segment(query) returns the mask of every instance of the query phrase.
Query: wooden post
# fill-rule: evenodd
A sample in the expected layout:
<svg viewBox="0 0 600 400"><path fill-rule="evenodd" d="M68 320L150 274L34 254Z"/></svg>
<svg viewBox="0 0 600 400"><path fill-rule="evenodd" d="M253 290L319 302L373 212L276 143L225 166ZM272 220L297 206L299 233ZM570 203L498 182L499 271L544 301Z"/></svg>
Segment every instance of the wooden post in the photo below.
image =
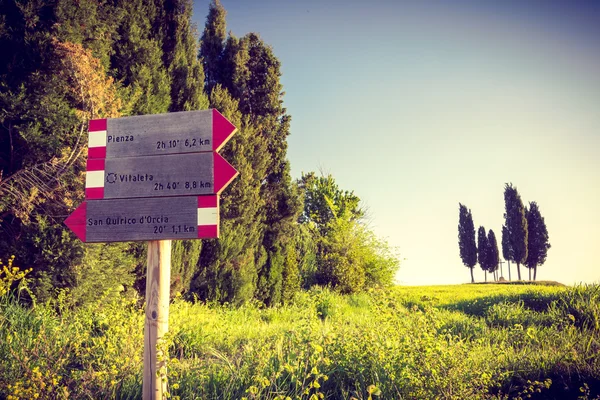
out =
<svg viewBox="0 0 600 400"><path fill-rule="evenodd" d="M143 400L162 400L166 392L167 384L165 362L157 360L157 341L166 334L168 328L170 284L171 240L163 240L159 241L148 241L148 248L146 290L146 303L144 340Z"/></svg>

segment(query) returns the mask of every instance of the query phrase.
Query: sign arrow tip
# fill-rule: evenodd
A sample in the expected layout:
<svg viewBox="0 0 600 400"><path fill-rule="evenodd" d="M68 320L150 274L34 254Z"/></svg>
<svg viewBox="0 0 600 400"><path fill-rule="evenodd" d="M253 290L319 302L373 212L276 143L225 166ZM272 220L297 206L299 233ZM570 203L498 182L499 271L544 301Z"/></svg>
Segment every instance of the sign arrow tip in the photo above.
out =
<svg viewBox="0 0 600 400"><path fill-rule="evenodd" d="M218 151L224 146L229 139L238 129L217 110L213 109L213 150Z"/></svg>
<svg viewBox="0 0 600 400"><path fill-rule="evenodd" d="M79 206L64 222L67 227L72 230L75 234L82 242L86 243L86 223L85 225L87 211L86 202L82 202Z"/></svg>
<svg viewBox="0 0 600 400"><path fill-rule="evenodd" d="M222 190L228 186L229 184L239 173L236 169L232 166L221 156L217 153L214 153L214 189L215 193L219 194Z"/></svg>

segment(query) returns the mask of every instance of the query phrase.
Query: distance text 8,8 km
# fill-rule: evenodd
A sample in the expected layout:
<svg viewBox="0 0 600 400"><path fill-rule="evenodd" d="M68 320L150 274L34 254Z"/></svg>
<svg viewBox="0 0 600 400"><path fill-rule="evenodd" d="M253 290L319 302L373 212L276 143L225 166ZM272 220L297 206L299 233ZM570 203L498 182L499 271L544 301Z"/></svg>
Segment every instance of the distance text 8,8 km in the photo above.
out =
<svg viewBox="0 0 600 400"><path fill-rule="evenodd" d="M177 182L157 183L154 184L154 191L169 190L184 189L193 190L199 188L211 188L212 186L210 182L200 181L186 181L182 182Z"/></svg>

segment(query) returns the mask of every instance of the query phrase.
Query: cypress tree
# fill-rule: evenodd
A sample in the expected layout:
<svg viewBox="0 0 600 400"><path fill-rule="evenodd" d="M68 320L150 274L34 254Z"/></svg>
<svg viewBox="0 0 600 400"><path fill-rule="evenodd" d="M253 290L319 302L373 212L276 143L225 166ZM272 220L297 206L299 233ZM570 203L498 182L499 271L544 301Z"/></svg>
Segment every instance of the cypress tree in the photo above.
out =
<svg viewBox="0 0 600 400"><path fill-rule="evenodd" d="M508 263L509 281L511 281L511 279L510 260L514 257L512 257L509 238L508 231L505 225L503 225L502 228L502 239L501 237L502 254L503 258L507 260Z"/></svg>
<svg viewBox="0 0 600 400"><path fill-rule="evenodd" d="M256 136L251 140L258 145L254 154L249 155L253 169L254 184L258 185L263 206L255 217L260 223L260 244L255 247L254 261L258 276L256 283L255 296L266 304L276 304L289 294L284 293L283 287L293 287L284 284L284 276L297 281L297 267L287 262L293 259L295 232L298 228L296 220L301 208L299 196L292 183L286 153L291 118L282 105L282 87L280 83L280 64L270 48L255 34L251 33L240 39L231 36L225 41L225 12L219 2L215 1L211 5L203 35L200 54L205 66L207 89L219 84L238 101L240 112L248 118L247 122Z"/></svg>
<svg viewBox="0 0 600 400"><path fill-rule="evenodd" d="M487 266L488 271L493 272L495 276L499 266L499 252L496 238L494 232L490 229L488 233L487 242L488 249L487 254Z"/></svg>
<svg viewBox="0 0 600 400"><path fill-rule="evenodd" d="M124 100L123 115L134 115L155 114L192 109L201 109L207 106L206 98L201 89L202 85L203 75L195 56L196 46L190 24L191 12L190 4L184 0L156 0L149 2L142 0L116 0L116 5L124 14L119 24L111 58L112 73L122 85L121 95ZM201 243L174 242L172 249L172 265L171 284L174 292L185 292L196 269ZM130 244L130 249L137 257L136 280L136 288L143 293L145 289L146 255L146 245L142 242Z"/></svg>
<svg viewBox="0 0 600 400"><path fill-rule="evenodd" d="M205 72L202 63L198 58L198 42L191 25L191 21L193 4L191 0L165 0L166 22L166 32L163 47L163 59L171 80L171 100L170 111L186 111L207 109L209 105L207 96L204 91Z"/></svg>
<svg viewBox="0 0 600 400"><path fill-rule="evenodd" d="M201 39L200 54L206 76L206 89L209 94L217 83L224 83L221 70L223 66L221 61L223 56L224 45L226 38L226 12L219 0L213 0L209 6L209 11L206 24Z"/></svg>
<svg viewBox="0 0 600 400"><path fill-rule="evenodd" d="M171 103L171 91L170 78L166 67L163 62L163 39L164 5L161 1L151 2L140 0L117 0L118 7L124 10L123 18L117 32L119 38L114 44L111 64L114 68L113 72L118 80L122 82L124 88L122 94L125 100L124 114L138 115L164 113L168 111Z"/></svg>
<svg viewBox="0 0 600 400"><path fill-rule="evenodd" d="M192 0L165 0L164 26L165 32L163 43L163 62L170 76L171 84L171 100L169 111L174 112L207 109L209 105L207 96L204 91L204 82L205 76L202 64L198 57L198 42L191 25L192 7ZM189 291L192 279L197 272L202 245L202 240L180 240L172 242L171 283L171 293Z"/></svg>
<svg viewBox="0 0 600 400"><path fill-rule="evenodd" d="M518 279L521 281L520 264L526 261L527 257L527 251L528 233L527 220L525 216L525 208L516 187L513 187L512 184L505 184L504 198L505 200L505 212L504 216L508 234L508 238L512 260L517 263Z"/></svg>
<svg viewBox="0 0 600 400"><path fill-rule="evenodd" d="M475 240L475 232L471 210L466 208L466 206L459 203L459 214L458 235L460 256L464 265L470 269L471 277L471 282L474 283L473 269L477 261L477 246Z"/></svg>
<svg viewBox="0 0 600 400"><path fill-rule="evenodd" d="M526 215L528 227L528 255L525 263L529 270L534 269L534 280L536 280L537 270L537 265L543 265L546 259L548 250L551 246L549 242L549 237L546 225L544 219L541 214L538 206L536 202L529 202L529 209L526 209Z"/></svg>
<svg viewBox="0 0 600 400"><path fill-rule="evenodd" d="M256 260L264 260L264 254L258 254L262 237L264 217L263 210L264 202L260 195L260 182L266 173L267 163L266 156L266 143L259 138L250 122L250 117L240 112L239 101L231 91L231 84L225 83L219 66L221 62L225 37L225 11L218 1L213 1L210 7L201 41L200 56L204 66L206 87L210 92L210 105L218 109L238 127L238 131L220 153L234 165L241 175L232 183L221 197L221 236L219 240L206 241L200 256L200 269L193 282L193 290L200 298L239 303L249 300L253 295L256 288L257 276Z"/></svg>
<svg viewBox="0 0 600 400"><path fill-rule="evenodd" d="M488 260L488 242L485 229L483 226L480 226L478 230L477 243L477 251L478 261L482 270L484 271L485 277L485 282L487 282Z"/></svg>
<svg viewBox="0 0 600 400"><path fill-rule="evenodd" d="M280 62L274 55L271 48L264 43L257 34L250 33L243 38L241 61L246 58L245 49L248 49L246 67L236 74L235 82L239 83L240 105L242 111L249 114L252 122L257 126L261 139L267 143L268 164L261 191L261 196L265 201L265 219L263 247L267 255L264 265L256 265L259 269L259 284L257 296L268 304L279 303L278 288L283 282L283 271L285 266L280 263L283 258L277 257L278 252L285 253L292 251L294 231L297 227L296 221L301 209L301 203L298 194L293 188L289 168L289 163L286 158L287 148L287 137L289 133L291 118L282 106L282 86L280 82Z"/></svg>
<svg viewBox="0 0 600 400"><path fill-rule="evenodd" d="M263 229L263 214L264 201L260 196L260 186L255 183L259 180L260 169L255 168L255 161L262 159L261 154L266 151L265 144L258 139L252 127L238 109L238 101L232 98L226 89L217 84L210 95L211 106L216 108L239 129L220 153L241 173L220 196L221 235L219 239L205 241L200 255L199 270L192 283L192 290L199 298L239 304L251 299L256 288L257 276L255 253L259 247Z"/></svg>
<svg viewBox="0 0 600 400"><path fill-rule="evenodd" d="M292 293L285 293L283 289L285 276L295 281L299 280L299 272L297 266L286 262L292 259L290 253L294 253L295 243L293 239L298 228L297 220L302 206L296 187L292 185L289 169L289 164L285 161L283 168L276 181L267 182L267 190L262 190L262 195L265 200L265 209L266 215L262 245L266 252L267 257L264 264L258 266L259 279L257 287L257 297L268 305L281 303L284 297L290 297Z"/></svg>

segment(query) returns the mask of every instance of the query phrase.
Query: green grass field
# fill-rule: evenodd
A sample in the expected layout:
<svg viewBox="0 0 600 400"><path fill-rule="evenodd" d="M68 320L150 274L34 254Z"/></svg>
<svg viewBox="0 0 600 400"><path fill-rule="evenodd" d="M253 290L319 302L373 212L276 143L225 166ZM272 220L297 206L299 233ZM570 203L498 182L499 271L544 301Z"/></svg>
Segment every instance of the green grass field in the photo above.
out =
<svg viewBox="0 0 600 400"><path fill-rule="evenodd" d="M170 333L161 346L167 359L170 398L193 399L419 399L450 398L460 399L519 398L600 399L600 287L596 285L575 287L489 284L421 287L398 287L345 297L322 289L300 294L293 304L280 308L264 309L252 304L239 308L214 305L193 304L177 299L170 306ZM62 398L79 399L140 399L143 343L143 312L134 299L93 305L75 311L61 306L62 302L24 309L4 295L0 301L0 399Z"/></svg>

